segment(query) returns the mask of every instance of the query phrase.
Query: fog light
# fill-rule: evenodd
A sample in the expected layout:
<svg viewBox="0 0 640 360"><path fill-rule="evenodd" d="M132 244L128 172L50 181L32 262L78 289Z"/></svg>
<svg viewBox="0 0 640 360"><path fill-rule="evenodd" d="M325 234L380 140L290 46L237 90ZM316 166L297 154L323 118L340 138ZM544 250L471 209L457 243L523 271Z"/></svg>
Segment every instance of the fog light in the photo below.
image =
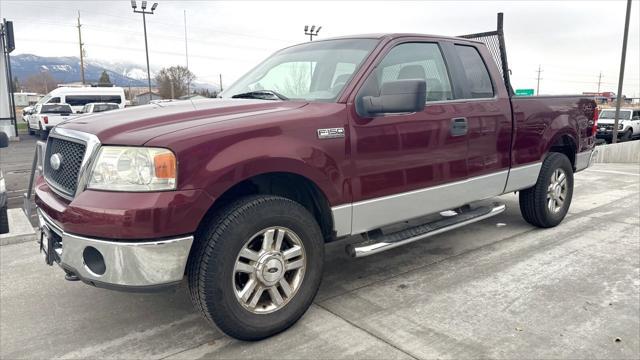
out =
<svg viewBox="0 0 640 360"><path fill-rule="evenodd" d="M106 270L106 266L102 255L96 248L89 246L83 250L83 261L86 267L89 271L95 275L100 276L104 274Z"/></svg>

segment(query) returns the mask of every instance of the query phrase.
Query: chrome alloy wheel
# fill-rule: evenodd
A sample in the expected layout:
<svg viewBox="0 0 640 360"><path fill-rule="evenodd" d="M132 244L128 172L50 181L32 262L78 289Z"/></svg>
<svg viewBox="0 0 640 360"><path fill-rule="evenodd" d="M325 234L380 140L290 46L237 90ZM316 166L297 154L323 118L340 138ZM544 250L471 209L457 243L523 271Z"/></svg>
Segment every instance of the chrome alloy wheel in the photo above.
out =
<svg viewBox="0 0 640 360"><path fill-rule="evenodd" d="M232 281L236 298L244 308L255 314L271 313L282 308L293 298L300 287L304 277L306 265L306 258L303 244L299 237L292 230L282 227L270 227L259 232L250 238L243 246L235 262Z"/></svg>
<svg viewBox="0 0 640 360"><path fill-rule="evenodd" d="M564 170L559 168L553 172L551 176L551 180L547 190L547 206L548 210L552 213L556 213L560 211L566 199L568 189L567 188L567 179L566 174Z"/></svg>

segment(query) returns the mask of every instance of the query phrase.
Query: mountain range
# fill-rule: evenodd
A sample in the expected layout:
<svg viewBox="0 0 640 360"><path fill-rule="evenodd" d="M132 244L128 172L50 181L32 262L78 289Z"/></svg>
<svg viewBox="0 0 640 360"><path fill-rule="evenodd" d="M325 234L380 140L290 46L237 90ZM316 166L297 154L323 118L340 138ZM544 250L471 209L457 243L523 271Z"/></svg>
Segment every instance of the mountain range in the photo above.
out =
<svg viewBox="0 0 640 360"><path fill-rule="evenodd" d="M80 61L78 57L44 57L31 54L19 54L11 56L11 61L12 75L22 82L31 76L43 72L47 72L60 83L80 82ZM92 59L84 59L85 79L86 83L97 83L103 71L107 72L112 83L117 86L126 87L142 87L147 86L147 76L146 67L137 64L125 62L108 62ZM207 89L211 91L217 90L218 86L202 82L196 81L191 84L194 89ZM152 68L151 72L152 86L155 82L154 79L156 70Z"/></svg>

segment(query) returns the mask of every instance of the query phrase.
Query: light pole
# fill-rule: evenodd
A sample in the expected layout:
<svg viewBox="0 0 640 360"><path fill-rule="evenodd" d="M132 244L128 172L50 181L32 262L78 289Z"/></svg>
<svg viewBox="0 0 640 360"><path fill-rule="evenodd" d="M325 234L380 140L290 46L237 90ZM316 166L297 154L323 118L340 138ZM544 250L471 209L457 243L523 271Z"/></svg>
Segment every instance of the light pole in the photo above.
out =
<svg viewBox="0 0 640 360"><path fill-rule="evenodd" d="M149 61L148 47L146 25L146 14L152 15L157 7L159 3L154 3L151 8L150 11L146 11L147 5L147 1L142 1L141 6L141 10L137 10L136 0L131 0L131 5L133 9L134 13L141 13L143 17L143 21L145 44L146 57L148 80L148 84L149 98L151 102L152 91L151 88L150 70Z"/></svg>
<svg viewBox="0 0 640 360"><path fill-rule="evenodd" d="M310 29L308 25L305 25L304 30L305 35L307 35L310 37L310 41L313 41L313 37L318 35L319 32L322 27L323 26L320 26L316 29L315 25L312 25Z"/></svg>

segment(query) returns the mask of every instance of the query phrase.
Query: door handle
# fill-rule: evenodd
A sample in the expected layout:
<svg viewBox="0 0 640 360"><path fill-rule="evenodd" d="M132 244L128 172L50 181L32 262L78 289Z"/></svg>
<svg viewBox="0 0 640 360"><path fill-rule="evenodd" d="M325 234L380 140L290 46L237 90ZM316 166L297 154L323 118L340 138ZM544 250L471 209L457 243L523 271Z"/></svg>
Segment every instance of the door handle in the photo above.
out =
<svg viewBox="0 0 640 360"><path fill-rule="evenodd" d="M464 117L456 117L458 118L453 118L451 119L451 123L450 130L451 136L462 136L467 134L468 128L468 123L466 118Z"/></svg>

